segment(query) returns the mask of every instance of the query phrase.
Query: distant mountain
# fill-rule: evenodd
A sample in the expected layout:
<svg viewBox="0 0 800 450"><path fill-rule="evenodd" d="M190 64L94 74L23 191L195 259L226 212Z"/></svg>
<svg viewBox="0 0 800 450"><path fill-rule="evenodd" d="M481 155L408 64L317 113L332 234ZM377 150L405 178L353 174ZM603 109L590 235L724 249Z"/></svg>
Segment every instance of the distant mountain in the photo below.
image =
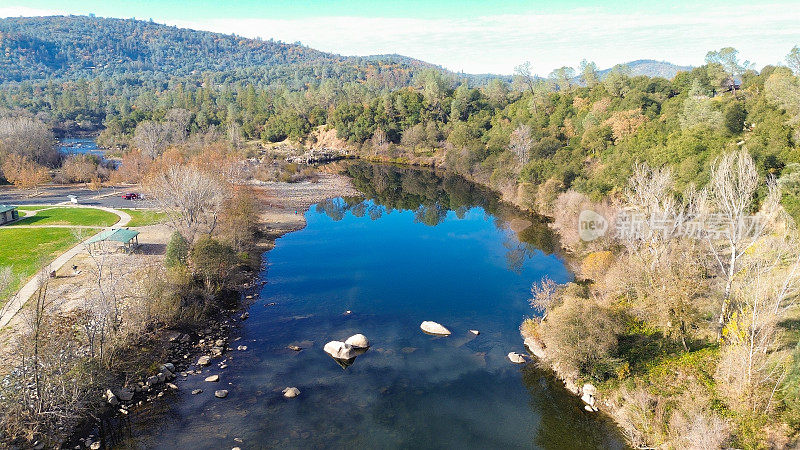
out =
<svg viewBox="0 0 800 450"><path fill-rule="evenodd" d="M142 77L168 80L172 77L194 76L204 72L233 74L234 79L251 79L256 81L293 83L299 85L326 78L335 78L345 81L365 81L373 77L392 86L408 84L416 71L437 66L399 55L381 55L365 57L348 57L316 50L300 45L271 40L252 39L231 35L180 28L146 21L85 16L52 16L48 17L20 17L0 19L0 82L17 81L106 77Z"/></svg>
<svg viewBox="0 0 800 450"><path fill-rule="evenodd" d="M341 82L366 82L372 80L382 86L393 88L411 84L415 74L423 70L434 69L450 73L458 78L468 79L472 86L482 85L495 78L510 81L511 77L486 74L479 75L448 72L440 66L405 56L394 54L350 57L315 50L302 45L187 29L133 19L102 18L90 16L50 16L46 17L17 17L0 19L0 83L8 82L87 79L112 77L164 83L174 77L193 77L198 80L207 73L217 83L243 81L265 85L282 82L294 90L325 79L335 79ZM631 74L672 78L678 72L692 68L653 60L637 60L626 64ZM612 69L599 71L601 78Z"/></svg>
<svg viewBox="0 0 800 450"><path fill-rule="evenodd" d="M668 62L644 59L621 64L626 66L631 76L638 76L643 75L651 77L662 77L667 79L671 79L679 72L693 70L692 66L680 66ZM609 68L598 72L601 79L607 75L613 68Z"/></svg>

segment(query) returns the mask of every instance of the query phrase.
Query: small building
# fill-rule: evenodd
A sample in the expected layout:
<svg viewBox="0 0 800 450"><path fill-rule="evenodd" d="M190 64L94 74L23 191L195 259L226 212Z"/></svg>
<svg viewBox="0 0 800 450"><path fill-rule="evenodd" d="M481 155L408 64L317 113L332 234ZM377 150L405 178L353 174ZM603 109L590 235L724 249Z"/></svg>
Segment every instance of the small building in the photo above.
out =
<svg viewBox="0 0 800 450"><path fill-rule="evenodd" d="M17 209L18 208L14 206L0 205L0 225L2 225L15 221L19 219L19 214Z"/></svg>
<svg viewBox="0 0 800 450"><path fill-rule="evenodd" d="M138 245L138 239L139 231L127 229L110 229L102 232L89 239L86 243L91 247L95 245L99 245L103 242L114 242L121 243L124 250L129 253L133 251Z"/></svg>

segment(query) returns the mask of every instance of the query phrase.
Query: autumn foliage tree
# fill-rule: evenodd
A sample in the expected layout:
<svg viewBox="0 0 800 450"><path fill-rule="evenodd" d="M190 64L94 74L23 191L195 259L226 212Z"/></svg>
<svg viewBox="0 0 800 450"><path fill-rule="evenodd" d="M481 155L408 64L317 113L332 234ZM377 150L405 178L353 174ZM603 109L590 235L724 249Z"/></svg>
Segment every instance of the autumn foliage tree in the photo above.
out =
<svg viewBox="0 0 800 450"><path fill-rule="evenodd" d="M14 154L10 154L5 157L2 165L2 171L5 178L17 187L26 188L35 188L49 181L50 177L48 169L25 156Z"/></svg>

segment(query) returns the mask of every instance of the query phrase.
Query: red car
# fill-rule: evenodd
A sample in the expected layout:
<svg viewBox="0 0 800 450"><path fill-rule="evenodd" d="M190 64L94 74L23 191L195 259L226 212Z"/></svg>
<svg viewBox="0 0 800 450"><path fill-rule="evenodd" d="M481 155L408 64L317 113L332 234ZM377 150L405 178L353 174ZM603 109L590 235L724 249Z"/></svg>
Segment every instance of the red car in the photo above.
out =
<svg viewBox="0 0 800 450"><path fill-rule="evenodd" d="M123 198L127 200L136 200L141 198L139 194L137 193L126 193L122 195L122 199Z"/></svg>

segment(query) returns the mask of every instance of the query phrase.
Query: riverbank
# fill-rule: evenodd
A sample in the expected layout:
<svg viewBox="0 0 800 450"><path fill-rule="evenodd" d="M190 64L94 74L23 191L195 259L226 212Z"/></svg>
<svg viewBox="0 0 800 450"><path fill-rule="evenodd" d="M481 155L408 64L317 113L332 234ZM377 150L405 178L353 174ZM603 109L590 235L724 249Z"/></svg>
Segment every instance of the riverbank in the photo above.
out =
<svg viewBox="0 0 800 450"><path fill-rule="evenodd" d="M789 326L800 314L800 308L783 293L769 293L751 281L763 276L778 276L788 285L796 283L791 263L772 266L768 275L758 271L731 281L745 290L728 300L736 306L720 313L726 275L718 272L714 252L726 254L719 242L696 242L690 239L668 239L645 251L634 242L622 242L607 237L587 242L580 238L578 226L581 210L592 210L613 221L617 214L611 200L593 201L586 195L550 182L537 186L497 182L479 171L464 176L473 182L500 192L504 200L520 208L553 217L550 226L559 236L567 265L576 276L577 281L545 289L542 283L534 283L543 297L538 299L534 288L531 315L520 325L521 338L539 365L552 371L568 391L584 401L588 415L599 410L611 416L633 447L657 447L661 446L718 448L724 446L784 448L798 443L798 436L794 429L800 408L796 395L799 353L796 332ZM766 242L784 237L795 243L793 223L784 215L760 240ZM431 158L389 158L369 154L366 159L418 166L447 167L446 162ZM661 169L644 168L640 186L632 177L630 189L644 189ZM766 243L743 256L757 266L765 256ZM774 296L783 309L765 310L761 296ZM760 348L757 362L746 357L749 339ZM751 378L743 367L761 372L761 379ZM667 190L654 198L669 198L676 190ZM754 310L767 319L750 322ZM642 209L650 205L621 205ZM760 341L747 336L770 336ZM792 245L782 251L794 252ZM758 207L773 205L767 201Z"/></svg>
<svg viewBox="0 0 800 450"><path fill-rule="evenodd" d="M274 182L253 184L252 188L258 193L258 199L262 207L259 213L259 224L266 237L260 244L267 250L271 249L274 244L274 240L287 233L301 229L306 225L304 214L310 206L325 200L337 197L360 196L360 192L354 188L347 177L339 173L339 164L334 164L325 168L318 174L316 182L304 181L296 183Z"/></svg>
<svg viewBox="0 0 800 450"><path fill-rule="evenodd" d="M182 379L195 375L192 365L197 354L222 354L235 349L229 346L228 333L243 317L242 305L246 310L259 286L254 279L257 271L237 283L237 298L223 301L219 314L196 321L184 317L175 322L167 311L173 309L162 301L147 300L153 289L163 289L159 283L170 282L175 276L163 273L164 258L172 230L166 225L152 225L140 228L140 252L129 254L110 253L100 257L83 254L75 255L53 279L48 281L46 310L48 327L63 329L83 323L86 310L100 305L89 305L96 298L98 282L110 283L109 274L98 277L99 272L113 270L113 286L106 288L106 296L114 297L113 306L120 311L120 322L114 349L114 370L89 375L80 386L88 395L75 400L67 422L76 424L78 431L67 441L88 446L99 443L97 430L106 426L96 421L81 426L81 417L97 417L106 424L127 416L131 411L179 390ZM305 226L304 213L311 204L342 195L358 195L345 176L330 172L323 172L315 183L266 183L245 187L250 189L258 206L256 223L258 230L253 247L259 253L271 249L278 237ZM18 361L4 366L8 370L21 364L31 325L31 317L36 315L33 306L29 306L3 331L1 353L6 361ZM77 355L95 353L98 343L75 342ZM57 443L70 426L48 436ZM141 303L153 303L146 307L149 320L142 317ZM23 373L6 371L7 382ZM5 424L14 427L23 426L12 421ZM1 407L3 415L11 412ZM46 430L46 426L33 429Z"/></svg>

